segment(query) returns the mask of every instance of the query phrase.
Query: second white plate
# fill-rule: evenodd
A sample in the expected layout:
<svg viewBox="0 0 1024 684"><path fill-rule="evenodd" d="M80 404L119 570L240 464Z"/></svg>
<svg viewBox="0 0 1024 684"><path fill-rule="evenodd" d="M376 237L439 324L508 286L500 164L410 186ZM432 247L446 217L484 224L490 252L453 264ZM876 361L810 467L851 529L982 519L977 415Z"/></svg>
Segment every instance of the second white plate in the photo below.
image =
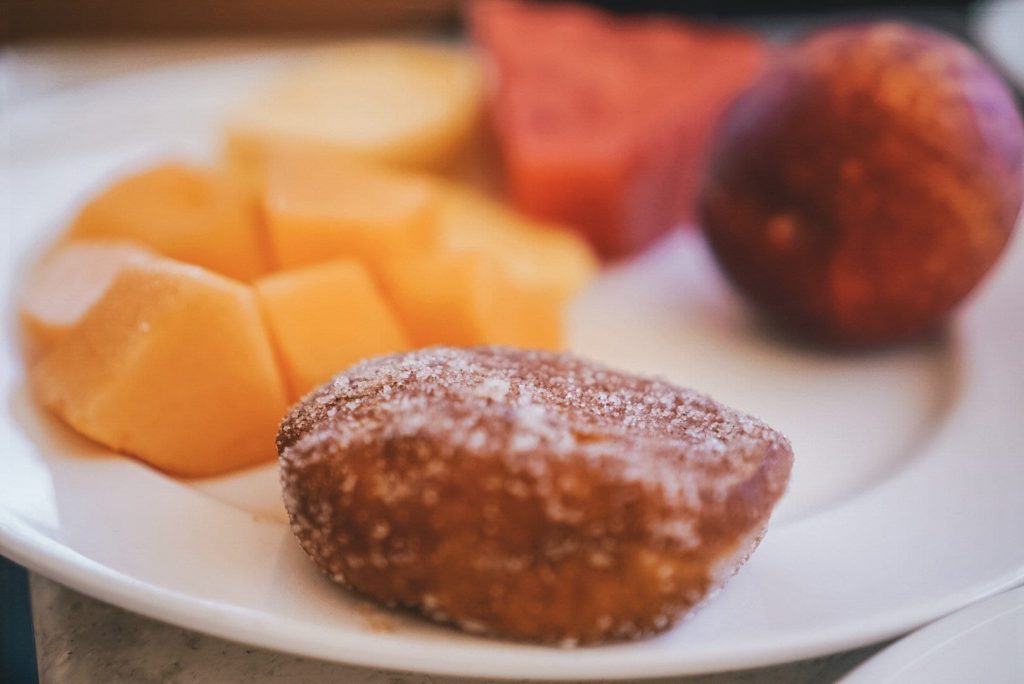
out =
<svg viewBox="0 0 1024 684"><path fill-rule="evenodd" d="M841 684L961 684L965 682L983 682L987 684L1018 684L1024 680L1024 586L990 598L938 621L888 647L843 679Z"/></svg>

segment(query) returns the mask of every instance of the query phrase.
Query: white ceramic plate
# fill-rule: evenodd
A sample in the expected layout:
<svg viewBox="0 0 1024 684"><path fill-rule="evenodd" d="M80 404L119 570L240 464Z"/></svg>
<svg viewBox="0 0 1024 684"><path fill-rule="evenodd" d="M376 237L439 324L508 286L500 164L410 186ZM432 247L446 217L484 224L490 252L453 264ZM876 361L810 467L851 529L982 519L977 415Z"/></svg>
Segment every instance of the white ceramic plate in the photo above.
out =
<svg viewBox="0 0 1024 684"><path fill-rule="evenodd" d="M988 684L1018 684L1024 680L1024 587L990 598L938 621L907 637L882 651L842 680L842 684L959 684L965 682L984 682Z"/></svg>
<svg viewBox="0 0 1024 684"><path fill-rule="evenodd" d="M752 667L823 654L894 636L1024 579L1024 388L1024 249L1020 241L944 337L925 344L868 355L832 355L774 339L755 324L722 281L695 234L676 234L635 261L607 272L573 309L571 344L580 353L632 370L665 375L763 417L789 435L797 452L793 481L761 548L725 590L699 614L660 637L635 643L569 651L475 638L398 614L388 617L388 631L358 598L321 579L283 525L273 466L198 485L177 481L88 443L36 408L27 393L17 355L12 300L20 271L88 193L124 169L164 155L210 155L222 113L278 63L277 57L256 60L204 62L93 86L10 111L4 119L12 140L0 184L9 191L1 286L7 304L0 384L5 409L0 415L0 551L64 584L138 612L238 641L336 661L427 672L499 677L630 678Z"/></svg>

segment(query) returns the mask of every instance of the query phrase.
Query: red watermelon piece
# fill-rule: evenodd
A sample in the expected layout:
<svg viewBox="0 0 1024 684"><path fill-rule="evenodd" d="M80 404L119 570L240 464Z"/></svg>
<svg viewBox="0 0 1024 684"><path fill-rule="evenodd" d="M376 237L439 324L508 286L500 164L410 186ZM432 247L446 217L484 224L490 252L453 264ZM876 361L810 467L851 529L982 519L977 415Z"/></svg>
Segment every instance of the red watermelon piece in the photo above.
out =
<svg viewBox="0 0 1024 684"><path fill-rule="evenodd" d="M508 193L519 208L538 217L575 226L606 257L621 257L639 250L677 223L690 219L708 139L725 108L759 71L769 53L765 44L753 35L739 30L706 27L663 18L621 19L591 8L572 4L539 5L513 0L484 0L470 5L473 36L495 68L490 111L502 156Z"/></svg>

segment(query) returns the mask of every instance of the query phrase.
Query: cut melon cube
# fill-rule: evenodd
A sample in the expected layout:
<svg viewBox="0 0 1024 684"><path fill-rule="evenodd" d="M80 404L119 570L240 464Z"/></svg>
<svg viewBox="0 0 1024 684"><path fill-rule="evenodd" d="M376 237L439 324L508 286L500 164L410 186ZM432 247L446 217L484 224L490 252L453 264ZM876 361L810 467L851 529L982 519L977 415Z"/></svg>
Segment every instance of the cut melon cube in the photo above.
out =
<svg viewBox="0 0 1024 684"><path fill-rule="evenodd" d="M577 235L559 227L529 219L507 208L500 203L478 193L453 186L446 191L441 200L434 231L434 245L438 250L454 252L479 251L499 257L512 277L533 287L548 291L566 300L575 294L593 278L597 271L597 261L587 242Z"/></svg>
<svg viewBox="0 0 1024 684"><path fill-rule="evenodd" d="M19 312L25 340L26 356L31 359L38 357L50 348L78 323L97 301L104 295L118 275L129 265L143 263L154 258L153 252L130 242L97 240L62 243L39 263L29 277L19 304Z"/></svg>
<svg viewBox="0 0 1024 684"><path fill-rule="evenodd" d="M159 469L175 475L193 477L217 475L274 458L276 427L286 408L286 393L252 288L206 270L162 258L124 268L107 292L74 328L30 369L30 379L40 402L81 433L113 449L133 455Z"/></svg>
<svg viewBox="0 0 1024 684"><path fill-rule="evenodd" d="M166 163L118 181L90 201L83 209L71 229L71 238L117 238L138 241L169 257L202 266L234 278L249 280L268 271L267 257L258 214L258 203L255 196L223 173L176 163Z"/></svg>
<svg viewBox="0 0 1024 684"><path fill-rule="evenodd" d="M230 117L226 133L226 154L230 164L242 177L254 182L263 176L269 148L320 149L337 156L355 156L386 164L419 170L438 171L451 167L475 132L481 119L482 77L478 63L468 51L415 42L354 42L319 52L273 83Z"/></svg>
<svg viewBox="0 0 1024 684"><path fill-rule="evenodd" d="M427 243L436 212L438 193L436 186L430 179L411 174L394 172L367 164L310 153L275 153L268 169L265 203L265 212L272 248L279 266L286 269L342 258L355 258L373 265L400 253L421 250Z"/></svg>
<svg viewBox="0 0 1024 684"><path fill-rule="evenodd" d="M355 261L336 261L279 273L256 281L255 288L288 379L294 400L359 360L409 348L408 340L365 266Z"/></svg>
<svg viewBox="0 0 1024 684"><path fill-rule="evenodd" d="M500 344L524 347L558 348L561 344L562 300L549 291L520 282L508 275L508 271L495 256L478 252L422 254L396 258L379 270L384 291L414 345L423 346L438 344L461 346L484 344Z"/></svg>

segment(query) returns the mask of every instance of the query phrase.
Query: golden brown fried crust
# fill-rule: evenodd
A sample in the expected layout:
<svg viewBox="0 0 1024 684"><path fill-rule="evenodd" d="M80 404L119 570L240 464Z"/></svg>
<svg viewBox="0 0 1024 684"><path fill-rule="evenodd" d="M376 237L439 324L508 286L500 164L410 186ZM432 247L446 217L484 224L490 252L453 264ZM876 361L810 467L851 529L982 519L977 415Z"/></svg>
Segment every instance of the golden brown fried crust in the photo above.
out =
<svg viewBox="0 0 1024 684"><path fill-rule="evenodd" d="M414 608L437 621L450 622L470 631L545 642L586 643L643 636L667 628L729 577L755 546L789 477L793 454L785 438L762 423L701 395L655 380L623 374L565 354L492 348L462 349L434 348L371 360L355 366L306 397L283 421L278 440L285 505L301 545L329 577L386 603Z"/></svg>

